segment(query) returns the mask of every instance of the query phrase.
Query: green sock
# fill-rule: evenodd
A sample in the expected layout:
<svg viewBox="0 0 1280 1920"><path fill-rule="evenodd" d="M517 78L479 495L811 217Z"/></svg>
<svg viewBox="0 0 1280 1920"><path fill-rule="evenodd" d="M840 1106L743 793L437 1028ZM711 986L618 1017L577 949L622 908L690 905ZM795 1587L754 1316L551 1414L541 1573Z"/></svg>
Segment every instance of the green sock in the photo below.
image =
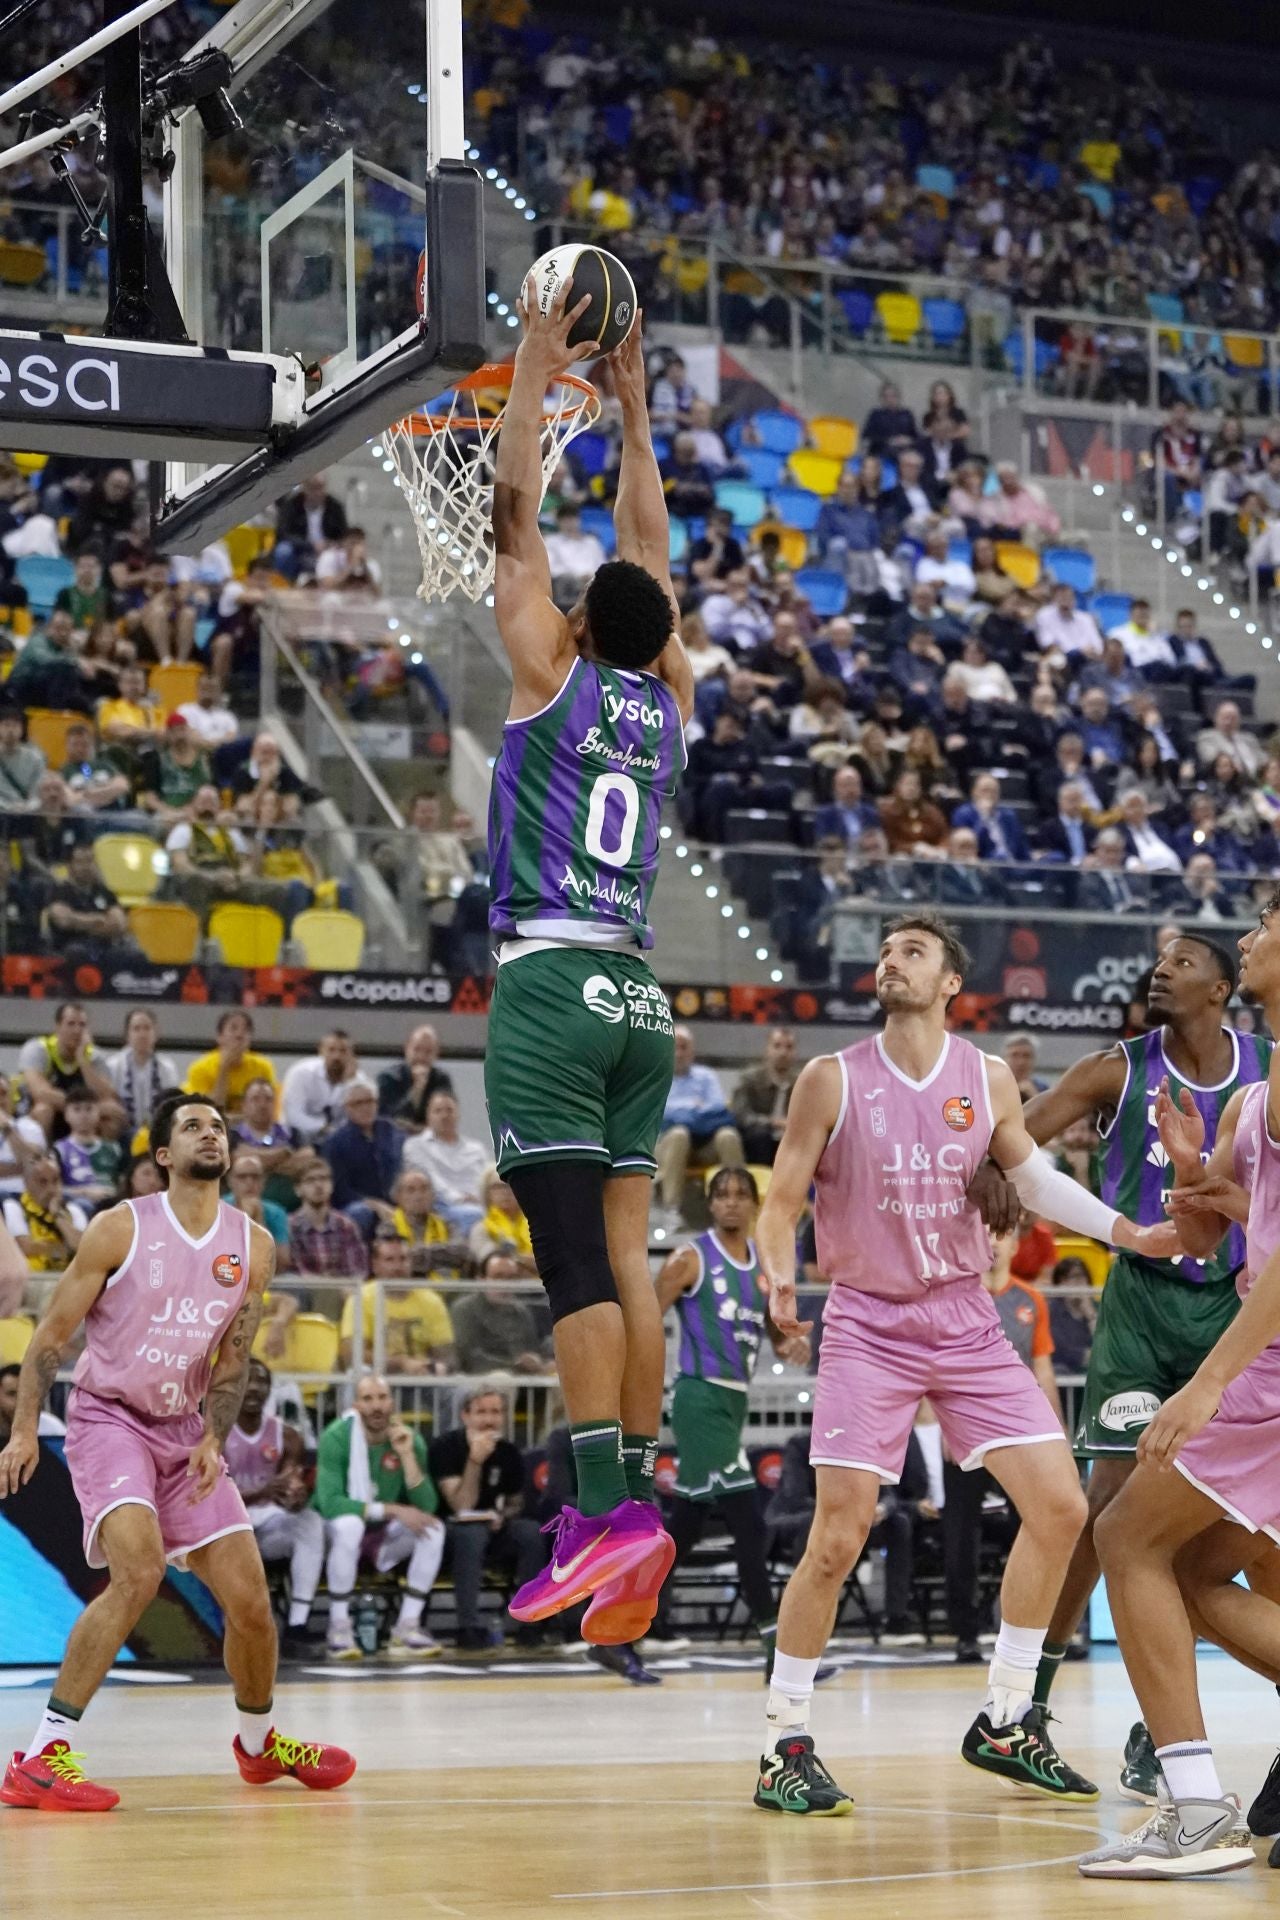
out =
<svg viewBox="0 0 1280 1920"><path fill-rule="evenodd" d="M1045 1641L1038 1666L1032 1695L1033 1703L1038 1706L1047 1706L1051 1688L1066 1653L1066 1645Z"/></svg>
<svg viewBox="0 0 1280 1920"><path fill-rule="evenodd" d="M623 1433L622 1438L622 1454L629 1498L653 1503L657 1442L656 1437Z"/></svg>
<svg viewBox="0 0 1280 1920"><path fill-rule="evenodd" d="M621 1422L597 1420L571 1426L571 1440L577 1477L579 1510L586 1516L594 1516L608 1511L628 1497L627 1479L623 1462Z"/></svg>

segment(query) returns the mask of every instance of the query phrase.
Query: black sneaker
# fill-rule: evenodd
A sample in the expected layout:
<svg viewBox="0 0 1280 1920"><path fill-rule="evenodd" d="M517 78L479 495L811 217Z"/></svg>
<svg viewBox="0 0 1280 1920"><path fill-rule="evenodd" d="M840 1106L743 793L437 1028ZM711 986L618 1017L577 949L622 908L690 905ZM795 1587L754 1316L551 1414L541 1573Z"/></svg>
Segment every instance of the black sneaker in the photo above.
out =
<svg viewBox="0 0 1280 1920"><path fill-rule="evenodd" d="M1134 1723L1124 1749L1124 1761L1119 1779L1118 1790L1122 1796L1128 1799L1151 1805L1158 1804L1158 1786L1161 1770L1149 1732L1143 1722Z"/></svg>
<svg viewBox="0 0 1280 1920"><path fill-rule="evenodd" d="M1247 1821L1251 1832L1258 1837L1270 1837L1280 1834L1280 1753L1278 1753L1248 1812ZM1280 1865L1280 1858L1272 1858L1270 1865Z"/></svg>
<svg viewBox="0 0 1280 1920"><path fill-rule="evenodd" d="M837 1817L853 1812L853 1800L840 1790L816 1754L813 1739L803 1733L788 1733L779 1738L773 1752L762 1756L754 1803L760 1809L821 1817Z"/></svg>
<svg viewBox="0 0 1280 1920"><path fill-rule="evenodd" d="M1004 1727L994 1727L985 1711L979 1714L962 1741L961 1756L970 1764L1014 1784L1063 1802L1095 1802L1099 1797L1099 1788L1069 1767L1058 1753L1048 1730L1049 1716L1045 1709L1033 1706L1020 1721Z"/></svg>
<svg viewBox="0 0 1280 1920"><path fill-rule="evenodd" d="M327 1642L325 1631L321 1628L305 1625L300 1627L285 1627L280 1634L279 1649L281 1658L302 1661L323 1659Z"/></svg>
<svg viewBox="0 0 1280 1920"><path fill-rule="evenodd" d="M593 1643L586 1646L587 1658L597 1665L623 1679L632 1686L657 1686L662 1684L661 1676L648 1670L632 1645L598 1645Z"/></svg>
<svg viewBox="0 0 1280 1920"><path fill-rule="evenodd" d="M954 1657L957 1664L980 1665L986 1663L986 1657L977 1640L970 1638L960 1638L956 1641Z"/></svg>

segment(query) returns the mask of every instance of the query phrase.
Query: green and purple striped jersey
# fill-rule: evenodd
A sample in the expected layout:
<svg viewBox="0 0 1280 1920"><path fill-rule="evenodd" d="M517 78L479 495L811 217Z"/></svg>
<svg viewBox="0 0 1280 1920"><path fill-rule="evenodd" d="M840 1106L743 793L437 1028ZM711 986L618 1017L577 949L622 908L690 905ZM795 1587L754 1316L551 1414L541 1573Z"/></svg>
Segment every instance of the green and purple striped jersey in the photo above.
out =
<svg viewBox="0 0 1280 1920"><path fill-rule="evenodd" d="M678 1373L746 1390L750 1383L766 1321L762 1278L754 1243L749 1242L749 1265L743 1268L731 1260L712 1229L692 1241L700 1257L700 1274L692 1289L680 1295L676 1302L680 1336Z"/></svg>
<svg viewBox="0 0 1280 1920"><path fill-rule="evenodd" d="M578 659L556 698L537 715L507 723L491 789L489 824L491 883L490 931L500 940L528 937L610 947L647 948L654 944L647 911L657 871L662 807L673 794L685 760L683 727L676 699L666 684L652 674L627 672L593 660Z"/></svg>
<svg viewBox="0 0 1280 1920"><path fill-rule="evenodd" d="M1184 1080L1166 1057L1163 1028L1119 1044L1127 1059L1126 1085L1112 1120L1103 1133L1094 1162L1094 1185L1105 1203L1141 1225L1154 1225L1167 1219L1164 1202L1173 1184L1155 1124L1154 1107L1162 1079L1167 1076L1175 1102L1184 1087L1191 1095L1205 1123L1205 1159L1211 1153L1222 1111L1237 1088L1266 1079L1273 1043L1254 1034L1227 1031L1234 1049L1233 1067L1227 1078L1211 1089ZM1199 1285L1227 1278L1244 1260L1244 1231L1234 1224L1215 1254L1205 1262L1182 1256L1170 1261L1140 1261L1164 1275Z"/></svg>

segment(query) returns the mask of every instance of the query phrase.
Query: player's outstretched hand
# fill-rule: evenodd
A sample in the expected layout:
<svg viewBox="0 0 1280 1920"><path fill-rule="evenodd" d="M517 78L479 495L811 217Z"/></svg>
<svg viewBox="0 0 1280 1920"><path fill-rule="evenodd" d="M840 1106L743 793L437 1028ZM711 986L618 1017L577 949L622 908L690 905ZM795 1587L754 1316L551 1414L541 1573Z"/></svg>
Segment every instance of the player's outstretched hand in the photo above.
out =
<svg viewBox="0 0 1280 1920"><path fill-rule="evenodd" d="M1155 1117L1161 1143L1180 1180L1194 1180L1202 1166L1202 1154L1205 1141L1205 1126L1204 1121L1191 1095L1185 1088L1180 1091L1178 1103L1173 1102L1167 1075L1161 1082L1155 1105Z"/></svg>
<svg viewBox="0 0 1280 1920"><path fill-rule="evenodd" d="M789 1339L807 1336L813 1327L813 1321L800 1322L797 1317L796 1289L794 1275L766 1275L770 1318L777 1330Z"/></svg>
<svg viewBox="0 0 1280 1920"><path fill-rule="evenodd" d="M1017 1190L994 1160L987 1156L978 1167L966 1191L968 1202L977 1209L984 1224L993 1235L999 1237L1016 1229L1022 1205Z"/></svg>
<svg viewBox="0 0 1280 1920"><path fill-rule="evenodd" d="M1163 1405L1140 1437L1137 1450L1139 1461L1166 1471L1171 1468L1183 1446L1207 1425L1218 1409L1221 1389L1194 1376L1188 1385L1171 1396Z"/></svg>
<svg viewBox="0 0 1280 1920"><path fill-rule="evenodd" d="M545 316L540 312L532 273L526 280L515 305L525 331L517 356L525 365L532 359L545 382L551 381L573 364L599 353L599 342L587 341L572 347L568 345L568 334L592 303L589 294L573 305L569 304L572 286L571 278L564 282Z"/></svg>
<svg viewBox="0 0 1280 1920"><path fill-rule="evenodd" d="M0 1500L16 1492L30 1481L38 1465L39 1455L38 1439L34 1436L24 1437L15 1431L6 1445L0 1452Z"/></svg>
<svg viewBox="0 0 1280 1920"><path fill-rule="evenodd" d="M1176 1222L1171 1220L1147 1226L1139 1226L1130 1222L1122 1223L1129 1229L1123 1236L1117 1231L1116 1244L1151 1260L1175 1258L1184 1251Z"/></svg>
<svg viewBox="0 0 1280 1920"><path fill-rule="evenodd" d="M1247 1225L1249 1210L1249 1196L1245 1189L1225 1176L1216 1176L1193 1185L1177 1186L1170 1191L1166 1203L1167 1210L1175 1220L1188 1215L1216 1214Z"/></svg>
<svg viewBox="0 0 1280 1920"><path fill-rule="evenodd" d="M205 1434L190 1453L187 1476L194 1483L188 1497L189 1504L194 1505L210 1495L216 1487L222 1468L222 1457L220 1447L215 1435Z"/></svg>
<svg viewBox="0 0 1280 1920"><path fill-rule="evenodd" d="M632 409L643 410L646 406L646 383L642 336L643 310L637 312L633 326L624 340L608 354L607 358L612 372L615 392L624 411Z"/></svg>

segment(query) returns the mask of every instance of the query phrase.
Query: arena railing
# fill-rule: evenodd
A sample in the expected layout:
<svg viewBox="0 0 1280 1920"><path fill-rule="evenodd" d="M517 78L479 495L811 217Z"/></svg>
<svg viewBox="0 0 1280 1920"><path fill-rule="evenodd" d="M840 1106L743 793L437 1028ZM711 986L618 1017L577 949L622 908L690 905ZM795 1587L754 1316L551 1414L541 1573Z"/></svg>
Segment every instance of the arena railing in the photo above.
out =
<svg viewBox="0 0 1280 1920"><path fill-rule="evenodd" d="M18 198L4 200L7 233L0 241L0 304L11 316L60 317L91 327L105 319L107 302L106 245L85 239L82 220L74 207Z"/></svg>

